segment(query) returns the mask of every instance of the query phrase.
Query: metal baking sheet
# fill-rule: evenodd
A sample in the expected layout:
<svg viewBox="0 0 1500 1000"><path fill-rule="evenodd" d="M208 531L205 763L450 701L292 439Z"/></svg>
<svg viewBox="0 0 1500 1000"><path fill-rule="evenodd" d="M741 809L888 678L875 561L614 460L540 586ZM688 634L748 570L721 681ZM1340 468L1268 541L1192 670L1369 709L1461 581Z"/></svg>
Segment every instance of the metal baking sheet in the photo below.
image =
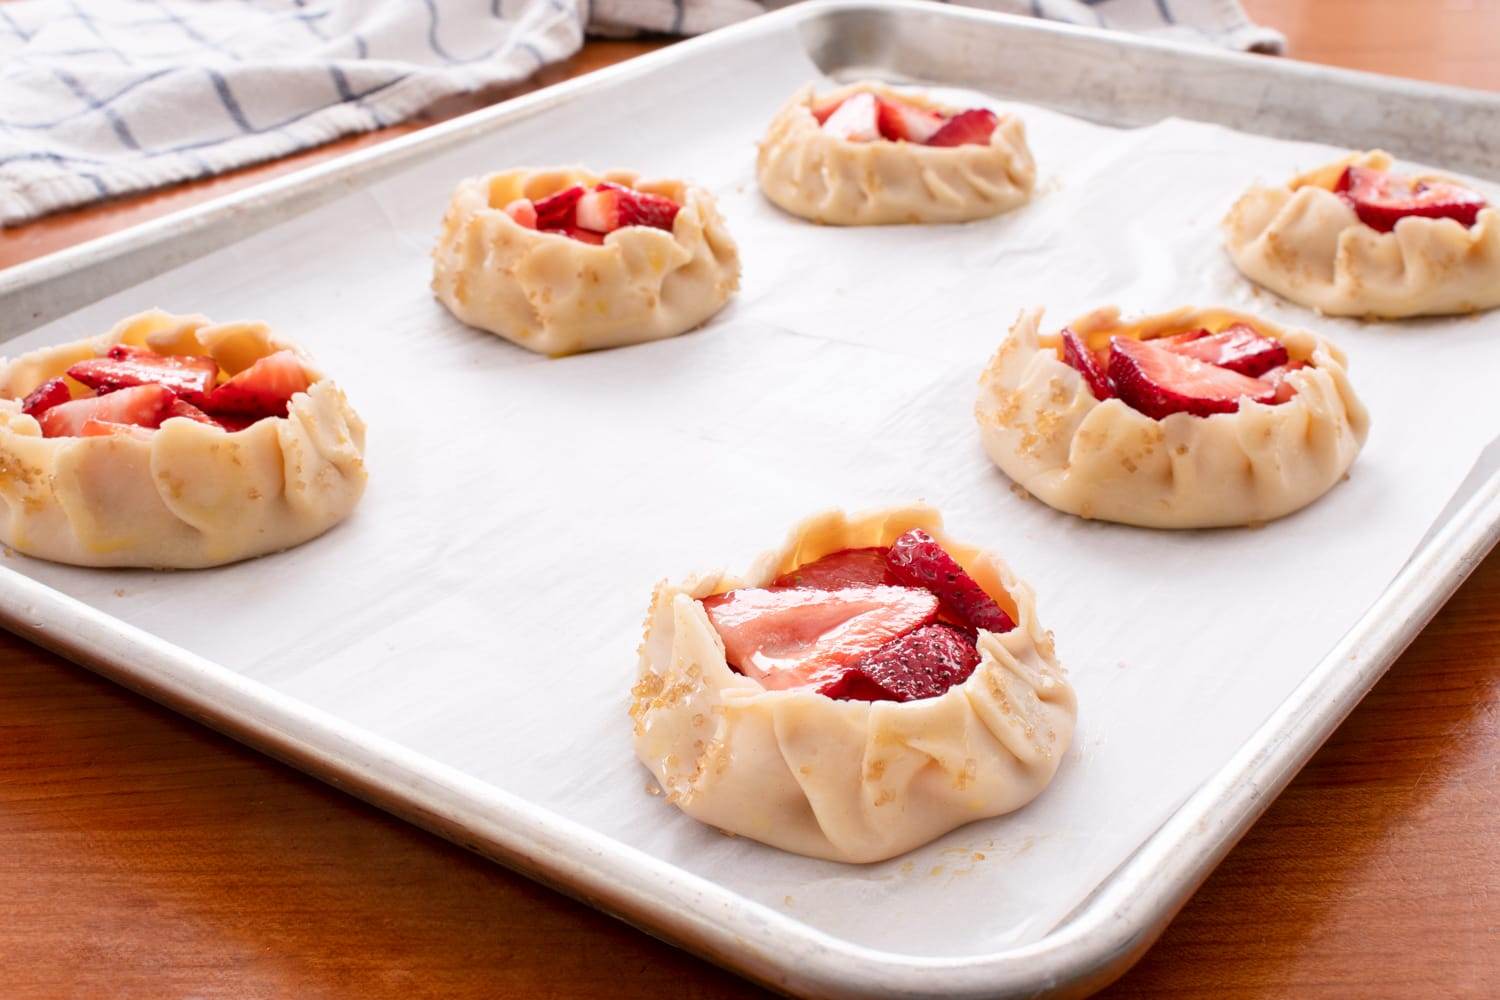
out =
<svg viewBox="0 0 1500 1000"><path fill-rule="evenodd" d="M801 6L0 275L5 339L57 319L37 334L51 340L92 331L185 277L199 276L215 298L159 303L221 316L279 318L334 371L373 426L371 495L347 528L286 555L204 574L92 574L13 559L0 574L0 617L8 627L375 802L733 968L786 990L825 996L995 996L1084 991L1121 972L1495 541L1500 506L1492 462L1478 461L1397 574L1324 656L1294 665L1299 681L1164 821L1055 919L978 934L949 948L899 948L876 930L808 912L812 896L876 901L871 912L973 908L961 881L994 877L982 872L903 880L900 860L882 871L786 861L744 842L717 841L657 802L653 819L706 853L807 883L785 895L716 878L645 838L539 804L621 794L621 774L644 802L644 771L579 769L569 790L540 787L490 759L515 750L496 730L525 731L503 677L508 650L526 648L538 610L476 601L473 581L444 576L442 556L461 563L445 522L454 492L498 491L536 523L614 524L593 509L600 493L567 496L499 469L434 468L421 437L398 429L388 366L368 348L392 346L366 329L332 329L397 257L411 287L388 316L410 340L466 368L465 393L500 385L514 397L465 414L501 417L500 428L540 419L560 401L611 408L596 433L609 451L652 447L642 427L627 418L632 386L666 377L691 414L711 412L725 386L693 386L686 375L754 369L744 345L758 335L768 354L815 371L823 353L847 363L849 343L830 347L797 332L799 312L835 323L838 305L781 295L747 273L746 293L708 333L658 345L551 364L457 327L424 295L420 263L446 191L462 172L514 162L515 150L557 149L555 132L629 100L689 129L713 111L673 111L735 86L717 117L735 119L743 145L662 150L663 133L577 135L616 165L679 165L687 176L713 176L717 160L749 159L751 142L790 87L817 73L955 85L1120 127L1180 115L1265 135L1385 148L1489 178L1500 175L1493 153L1470 142L1500 107L1492 97L946 8L866 3ZM670 539L591 539L648 569L621 586L619 604L636 620L651 579L738 559L775 542L790 519L835 496L805 485L816 476L795 464L776 471L766 514L749 527L702 517ZM577 728L532 745L537 772L561 773L596 740L628 758L623 711L634 639L601 629L548 669L595 669ZM256 617L256 608L286 610L286 589L310 584L345 595L341 612L411 623L362 646L290 647L278 637L316 633L316 614L289 623ZM763 221L750 220L756 194L732 187L720 192L748 260L777 246ZM408 547L428 554L426 591L387 596L360 583L381 580ZM1028 865L1022 829L1036 809L958 835L990 838L1015 872ZM380 531L396 497L431 503L436 530L394 540ZM912 230L854 234L891 247L974 248L973 229L937 238ZM518 520L475 525L472 539L497 557L495 594L505 594L503 559ZM222 635L208 637L181 622L182 607L224 596ZM277 274L272 254L312 242L326 263L308 273ZM449 631L455 604L494 640L483 658ZM763 440L735 458L745 475L765 475L772 452ZM377 220L362 229L327 225L353 199ZM915 354L896 358L916 379L940 380ZM1034 112L1039 149L1064 124ZM860 362L873 380L894 362L872 350ZM322 311L289 304L315 279ZM1052 625L1064 600L1043 589L1042 620ZM961 452L945 468L983 469L982 458ZM1169 536L1135 533L1141 546L1179 544ZM977 516L950 510L953 528L963 534ZM1108 708L1084 701L1084 728ZM1079 539L1077 523L1056 521L1050 530ZM984 335L993 347L1009 314ZM734 403L755 404L741 384Z"/></svg>

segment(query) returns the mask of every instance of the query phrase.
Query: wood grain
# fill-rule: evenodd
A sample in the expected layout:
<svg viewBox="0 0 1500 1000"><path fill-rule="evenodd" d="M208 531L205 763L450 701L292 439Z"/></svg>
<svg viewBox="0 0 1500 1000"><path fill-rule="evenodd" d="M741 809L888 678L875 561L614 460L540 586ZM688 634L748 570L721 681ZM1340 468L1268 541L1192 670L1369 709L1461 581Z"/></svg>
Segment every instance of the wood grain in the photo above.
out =
<svg viewBox="0 0 1500 1000"><path fill-rule="evenodd" d="M9 635L0 636L0 995L18 998L85 997L747 997L765 994L727 974L277 765ZM1493 997L1500 969L1500 554L1488 559L1198 893L1143 962L1103 995L1113 998ZM1495 0L1245 0L1253 16L1288 32L1293 56L1456 83L1500 88L1500 3ZM415 128L418 122L226 177L71 213L0 233L0 266L6 266L311 162ZM659 43L593 43L555 78L623 58Z"/></svg>

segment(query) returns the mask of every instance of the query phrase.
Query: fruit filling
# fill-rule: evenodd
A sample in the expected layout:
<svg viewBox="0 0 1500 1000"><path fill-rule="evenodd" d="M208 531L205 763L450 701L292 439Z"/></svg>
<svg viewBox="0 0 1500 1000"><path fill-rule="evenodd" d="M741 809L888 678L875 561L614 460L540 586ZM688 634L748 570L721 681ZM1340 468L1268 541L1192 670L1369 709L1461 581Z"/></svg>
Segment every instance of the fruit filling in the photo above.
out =
<svg viewBox="0 0 1500 1000"><path fill-rule="evenodd" d="M778 576L767 588L744 588L705 598L701 602L724 645L728 665L772 690L809 689L836 700L911 701L938 696L967 679L981 660L976 644L978 630L1006 633L1016 626L1006 611L926 532L913 528L889 546L842 550Z"/></svg>
<svg viewBox="0 0 1500 1000"><path fill-rule="evenodd" d="M671 231L680 206L669 198L602 181L591 189L581 185L575 185L536 201L525 198L514 200L503 209L515 222L525 228L567 236L585 243L601 245L606 235L618 229L633 226L642 226Z"/></svg>
<svg viewBox="0 0 1500 1000"><path fill-rule="evenodd" d="M1421 179L1372 168L1351 165L1344 170L1333 190L1350 205L1364 224L1381 232L1391 232L1400 219L1408 217L1445 218L1452 219L1467 227L1474 225L1481 210L1487 207L1487 200L1477 192L1451 182Z"/></svg>
<svg viewBox="0 0 1500 1000"><path fill-rule="evenodd" d="M35 388L22 402L21 411L37 419L45 437L77 437L119 433L148 434L167 420L178 416L233 432L267 417L286 417L292 396L309 388L312 380L292 350L282 350L262 358L234 376L226 375L212 357L161 354L142 348L117 343L104 356L75 363L63 376L51 378Z"/></svg>
<svg viewBox="0 0 1500 1000"><path fill-rule="evenodd" d="M1292 361L1285 345L1238 321L1215 333L1201 328L1145 339L1113 335L1107 346L1093 351L1082 337L1070 329L1060 333L1060 359L1079 372L1093 395L1101 401L1114 398L1157 420L1178 412L1201 416L1237 412L1243 398L1270 405L1285 403L1295 395L1295 388L1285 378L1293 371L1309 366L1305 361Z"/></svg>
<svg viewBox="0 0 1500 1000"><path fill-rule="evenodd" d="M838 101L814 106L812 111L824 132L853 142L902 141L934 147L951 147L971 144L986 145L1000 121L995 113L986 109L971 109L948 115L892 98L862 92Z"/></svg>

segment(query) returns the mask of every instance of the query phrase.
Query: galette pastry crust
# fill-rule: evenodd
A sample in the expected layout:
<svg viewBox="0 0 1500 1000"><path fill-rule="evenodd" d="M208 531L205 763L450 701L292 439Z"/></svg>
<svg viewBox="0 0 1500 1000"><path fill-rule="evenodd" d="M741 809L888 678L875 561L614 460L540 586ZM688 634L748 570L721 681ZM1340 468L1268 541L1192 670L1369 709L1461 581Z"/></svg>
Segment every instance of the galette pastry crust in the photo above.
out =
<svg viewBox="0 0 1500 1000"><path fill-rule="evenodd" d="M1028 202L1035 184L1036 169L1021 119L1003 112L989 143L942 147L890 141L852 142L825 132L813 114L814 90L810 85L797 93L776 115L758 149L757 176L765 196L787 212L821 224L864 225L908 223L953 223L991 217ZM831 92L821 100L833 101L864 92L950 115L958 110L934 103L917 94L895 91L876 83L862 82Z"/></svg>
<svg viewBox="0 0 1500 1000"><path fill-rule="evenodd" d="M539 353L558 356L667 338L692 330L719 311L738 288L740 256L708 191L678 180L645 181L630 171L609 171L597 176L580 168L511 170L463 180L454 191L434 252L433 292L458 319ZM525 228L503 211L507 204L522 197L537 200L577 184L590 187L604 180L668 198L680 206L671 231L634 225L609 233L597 247L567 236Z"/></svg>
<svg viewBox="0 0 1500 1000"><path fill-rule="evenodd" d="M1286 376L1297 393L1287 402L1269 405L1243 400L1238 411L1204 417L1181 413L1154 420L1118 399L1097 400L1080 374L1057 356L1058 335L1040 335L1041 309L1023 312L982 375L976 413L984 447L995 463L1026 491L1058 510L1085 517L1155 528L1207 528L1261 523L1288 514L1317 499L1343 478L1367 437L1369 419L1346 374L1344 352L1311 332L1281 328L1264 320L1231 311L1182 309L1123 325L1115 308L1104 308L1071 323L1068 327L1095 347L1127 329L1147 336L1243 322L1286 345L1291 359L1311 364Z"/></svg>
<svg viewBox="0 0 1500 1000"><path fill-rule="evenodd" d="M918 505L859 514L825 512L798 524L783 547L760 558L743 579L719 572L656 587L645 627L631 711L637 755L656 777L668 800L699 821L799 854L848 862L874 862L904 853L968 822L1013 811L1031 801L1050 782L1071 742L1076 716L1076 697L1055 657L1052 638L1037 622L1032 593L993 555L945 536L936 510ZM1007 634L979 633L980 662L971 676L939 697L907 702L838 701L805 689L769 691L728 666L721 640L698 599L738 587L764 587L780 574L838 550L889 544L912 527L927 530L1019 624Z"/></svg>
<svg viewBox="0 0 1500 1000"><path fill-rule="evenodd" d="M275 337L260 323L212 324L205 316L177 316L155 309L129 318L102 335L60 346L41 348L0 364L0 541L19 552L57 562L96 567L198 568L222 564L292 547L321 534L350 514L363 491L367 476L363 461L365 426L338 388L298 348ZM83 360L102 356L116 343L147 347L159 353L209 355L231 376L277 350L293 349L313 382L292 398L286 418L267 418L233 434L184 418L168 419L153 434L44 438L38 420L21 412L20 399L37 386Z"/></svg>
<svg viewBox="0 0 1500 1000"><path fill-rule="evenodd" d="M1466 313L1500 306L1500 213L1494 206L1483 209L1471 228L1451 219L1406 217L1385 234L1362 223L1352 207L1331 189L1346 166L1354 165L1388 171L1393 163L1388 153L1376 151L1356 154L1300 176L1280 187L1253 187L1238 200L1222 223L1227 249L1237 268L1247 277L1294 302L1330 315L1391 318ZM1435 174L1415 174L1418 178L1452 180Z"/></svg>

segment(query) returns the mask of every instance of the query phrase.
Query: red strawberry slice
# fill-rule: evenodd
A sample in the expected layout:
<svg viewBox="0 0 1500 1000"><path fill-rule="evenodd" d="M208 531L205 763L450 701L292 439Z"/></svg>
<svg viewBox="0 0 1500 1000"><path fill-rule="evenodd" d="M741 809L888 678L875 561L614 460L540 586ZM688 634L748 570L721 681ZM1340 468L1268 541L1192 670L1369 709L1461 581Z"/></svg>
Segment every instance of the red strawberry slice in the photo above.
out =
<svg viewBox="0 0 1500 1000"><path fill-rule="evenodd" d="M604 235L599 233L573 226L562 228L549 228L542 231L571 238L586 243L597 246L604 244Z"/></svg>
<svg viewBox="0 0 1500 1000"><path fill-rule="evenodd" d="M1145 415L1158 419L1180 412L1201 416L1238 411L1242 396L1263 403L1272 402L1275 388L1261 380L1191 358L1154 344L1116 336L1112 340L1109 373L1119 398Z"/></svg>
<svg viewBox="0 0 1500 1000"><path fill-rule="evenodd" d="M878 99L877 104L877 126L881 137L891 141L906 141L914 143L925 143L944 126L945 120L942 115L904 102L890 99Z"/></svg>
<svg viewBox="0 0 1500 1000"><path fill-rule="evenodd" d="M886 561L887 549L882 546L839 551L803 565L777 578L771 584L772 588L797 587L824 590L836 590L854 587L869 587L898 584Z"/></svg>
<svg viewBox="0 0 1500 1000"><path fill-rule="evenodd" d="M853 142L873 141L880 138L878 101L872 93L864 92L848 97L822 124L822 130L837 138Z"/></svg>
<svg viewBox="0 0 1500 1000"><path fill-rule="evenodd" d="M933 593L940 601L944 610L968 626L999 633L1010 631L1015 625L1011 618L943 548L927 533L920 529L912 529L897 538L890 548L887 559L892 571L900 582L909 586L922 587Z"/></svg>
<svg viewBox="0 0 1500 1000"><path fill-rule="evenodd" d="M810 110L820 126L843 104L843 100L834 100L825 100L813 103Z"/></svg>
<svg viewBox="0 0 1500 1000"><path fill-rule="evenodd" d="M969 144L988 144L999 122L998 116L993 112L986 109L971 109L953 116L935 133L927 139L926 145L938 147L951 147Z"/></svg>
<svg viewBox="0 0 1500 1000"><path fill-rule="evenodd" d="M70 401L71 393L63 378L57 377L45 381L26 396L22 402L22 412L37 418L53 406Z"/></svg>
<svg viewBox="0 0 1500 1000"><path fill-rule="evenodd" d="M80 436L90 422L131 425L154 429L166 418L177 396L169 389L157 383L116 390L105 395L82 398L55 405L44 412L39 420L45 437Z"/></svg>
<svg viewBox="0 0 1500 1000"><path fill-rule="evenodd" d="M177 399L173 402L164 419L183 417L193 421L213 426L222 426L220 422L207 414L197 407L181 399Z"/></svg>
<svg viewBox="0 0 1500 1000"><path fill-rule="evenodd" d="M96 419L89 419L83 425L77 436L82 437L93 437L123 435L148 440L154 435L155 429L141 426Z"/></svg>
<svg viewBox="0 0 1500 1000"><path fill-rule="evenodd" d="M511 219L524 228L535 230L538 226L539 217L536 206L530 199L522 198L513 201L506 206L504 211Z"/></svg>
<svg viewBox="0 0 1500 1000"><path fill-rule="evenodd" d="M537 226L542 229L565 228L575 224L575 210L577 203L586 193L585 187L576 185L534 202L534 207L537 217Z"/></svg>
<svg viewBox="0 0 1500 1000"><path fill-rule="evenodd" d="M904 702L936 697L968 679L980 660L973 632L942 623L923 627L890 641L817 689L820 694L840 700L889 701Z"/></svg>
<svg viewBox="0 0 1500 1000"><path fill-rule="evenodd" d="M121 389L148 384L163 385L190 402L200 403L212 388L219 374L218 364L213 358L204 356L163 355L141 348L118 344L111 347L106 356L77 363L67 370L68 376L94 389L101 395Z"/></svg>
<svg viewBox="0 0 1500 1000"><path fill-rule="evenodd" d="M1189 343L1209 336L1209 331L1205 328L1199 328L1194 330L1158 338L1155 338L1157 343L1162 346L1175 345Z"/></svg>
<svg viewBox="0 0 1500 1000"><path fill-rule="evenodd" d="M1192 358L1251 377L1256 377L1286 362L1289 356L1286 347L1278 341L1265 337L1246 324L1237 323L1218 333L1210 335L1200 331L1185 341L1175 340L1161 345L1182 356Z"/></svg>
<svg viewBox="0 0 1500 1000"><path fill-rule="evenodd" d="M1106 373L1097 356L1088 348L1077 334L1068 329L1064 329L1061 335L1063 348L1063 360L1081 374L1095 398L1103 401L1114 397L1115 393Z"/></svg>
<svg viewBox="0 0 1500 1000"><path fill-rule="evenodd" d="M577 225L582 228L605 234L627 226L644 226L670 230L680 207L669 198L638 191L615 184L606 182L598 185L595 190L584 195L578 202L576 211Z"/></svg>
<svg viewBox="0 0 1500 1000"><path fill-rule="evenodd" d="M1351 165L1344 170L1334 190L1351 205L1362 222L1379 232L1391 232L1399 220L1406 217L1451 218L1465 226L1473 226L1480 211L1488 205L1483 195L1462 186L1447 182L1422 180L1381 170Z"/></svg>
<svg viewBox="0 0 1500 1000"><path fill-rule="evenodd" d="M702 604L724 643L727 661L738 671L759 680L768 689L793 688L830 678L830 672L853 664L895 638L934 621L939 601L929 591L914 588L877 586L848 588L830 591L806 589L742 589L703 599Z"/></svg>
<svg viewBox="0 0 1500 1000"><path fill-rule="evenodd" d="M229 415L258 418L271 416L282 417L287 415L289 402L292 396L307 389L312 381L292 350L282 350L258 360L248 368L235 375L212 392L203 405L203 409L215 416Z"/></svg>
<svg viewBox="0 0 1500 1000"><path fill-rule="evenodd" d="M1278 404L1286 402L1295 396L1297 390L1285 379L1293 371L1309 367L1306 362L1298 361L1288 363L1272 369L1261 375L1261 379L1274 387L1275 393L1272 402Z"/></svg>

